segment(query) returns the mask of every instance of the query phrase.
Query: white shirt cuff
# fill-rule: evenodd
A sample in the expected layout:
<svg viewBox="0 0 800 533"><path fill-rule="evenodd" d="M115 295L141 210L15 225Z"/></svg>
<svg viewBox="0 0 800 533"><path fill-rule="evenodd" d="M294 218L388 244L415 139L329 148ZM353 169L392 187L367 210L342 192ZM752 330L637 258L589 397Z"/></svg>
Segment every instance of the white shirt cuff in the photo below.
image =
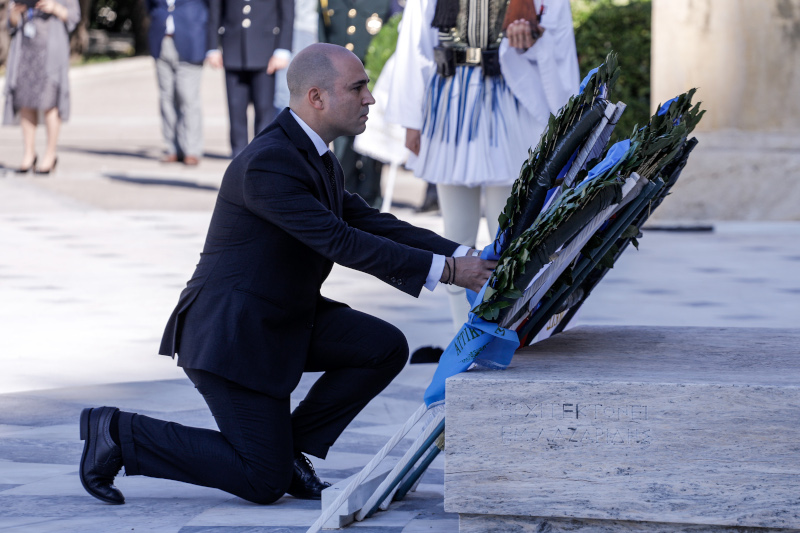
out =
<svg viewBox="0 0 800 533"><path fill-rule="evenodd" d="M281 49L279 48L274 50L272 55L275 57L280 59L291 60L291 51L290 51L286 49Z"/></svg>
<svg viewBox="0 0 800 533"><path fill-rule="evenodd" d="M425 282L424 287L430 291L433 291L439 282L443 272L445 263L445 257L434 253L432 260L432 264L428 275ZM452 257L464 257L471 247L461 245L456 249L452 255Z"/></svg>
<svg viewBox="0 0 800 533"><path fill-rule="evenodd" d="M467 252L471 249L471 247L463 245L461 245L453 252L452 257L461 257L466 256Z"/></svg>

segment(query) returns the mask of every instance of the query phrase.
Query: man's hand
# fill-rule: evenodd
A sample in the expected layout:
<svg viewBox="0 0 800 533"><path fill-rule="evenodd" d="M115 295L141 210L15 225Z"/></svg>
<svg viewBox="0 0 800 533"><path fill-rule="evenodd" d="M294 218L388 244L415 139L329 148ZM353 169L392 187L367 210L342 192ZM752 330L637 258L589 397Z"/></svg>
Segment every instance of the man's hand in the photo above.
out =
<svg viewBox="0 0 800 533"><path fill-rule="evenodd" d="M471 256L464 256L455 258L449 257L445 259L445 266L440 281L444 283L448 283L469 289L475 292L479 292L491 275L498 261L488 260L484 260L479 257Z"/></svg>
<svg viewBox="0 0 800 533"><path fill-rule="evenodd" d="M271 75L279 70L287 68L291 60L274 55L270 57L267 69L267 74Z"/></svg>
<svg viewBox="0 0 800 533"><path fill-rule="evenodd" d="M530 22L524 19L520 19L511 23L506 30L506 36L509 41L509 45L524 51L531 47L543 33L546 30L537 24L532 27Z"/></svg>
<svg viewBox="0 0 800 533"><path fill-rule="evenodd" d="M206 55L205 62L215 69L223 68L223 63L222 52L218 50L210 52Z"/></svg>
<svg viewBox="0 0 800 533"><path fill-rule="evenodd" d="M420 130L408 128L406 130L406 136L405 145L410 151L416 155L419 155L420 147L420 143L421 135Z"/></svg>

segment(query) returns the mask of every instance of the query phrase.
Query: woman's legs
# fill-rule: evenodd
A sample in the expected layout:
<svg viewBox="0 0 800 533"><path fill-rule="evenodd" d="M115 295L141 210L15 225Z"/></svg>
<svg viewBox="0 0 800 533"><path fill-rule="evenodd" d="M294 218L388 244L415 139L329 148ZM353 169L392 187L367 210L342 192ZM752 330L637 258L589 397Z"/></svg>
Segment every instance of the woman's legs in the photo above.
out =
<svg viewBox="0 0 800 533"><path fill-rule="evenodd" d="M22 162L20 168L26 169L31 167L34 163L35 153L35 136L38 119L37 116L37 110L30 108L21 108L20 113L21 126L23 137L23 149L24 149Z"/></svg>
<svg viewBox="0 0 800 533"><path fill-rule="evenodd" d="M50 170L54 165L57 155L57 147L61 124L61 119L57 107L53 107L44 113L45 123L47 135L47 144L46 151L42 160L38 166L39 170Z"/></svg>

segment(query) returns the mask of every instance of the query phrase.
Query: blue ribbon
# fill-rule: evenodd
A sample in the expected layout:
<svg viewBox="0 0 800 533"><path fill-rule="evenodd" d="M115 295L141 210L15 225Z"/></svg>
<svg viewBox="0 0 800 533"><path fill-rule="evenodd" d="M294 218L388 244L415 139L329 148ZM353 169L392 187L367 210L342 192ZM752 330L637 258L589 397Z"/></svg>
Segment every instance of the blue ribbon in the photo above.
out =
<svg viewBox="0 0 800 533"><path fill-rule="evenodd" d="M424 395L424 401L428 407L445 401L445 382L447 378L467 370L474 363L487 368L504 369L509 365L520 343L516 332L499 326L495 323L488 322L469 312L468 319L444 351L434 375ZM468 291L472 296L470 304L482 301L488 282L486 283L478 294ZM493 245L488 245L482 253L481 258L490 253Z"/></svg>

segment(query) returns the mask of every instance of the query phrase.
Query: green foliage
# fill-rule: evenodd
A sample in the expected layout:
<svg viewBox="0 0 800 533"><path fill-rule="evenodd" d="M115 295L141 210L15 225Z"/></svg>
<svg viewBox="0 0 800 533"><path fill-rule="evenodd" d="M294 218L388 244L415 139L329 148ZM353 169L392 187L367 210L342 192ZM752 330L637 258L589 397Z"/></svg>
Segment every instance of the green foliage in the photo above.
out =
<svg viewBox="0 0 800 533"><path fill-rule="evenodd" d="M583 75L601 63L610 50L616 50L623 71L615 86L612 101L621 101L628 105L614 132L611 143L629 137L635 126L647 123L650 115L650 61L651 39L651 0L572 0L573 21L580 68Z"/></svg>
<svg viewBox="0 0 800 533"><path fill-rule="evenodd" d="M535 175L544 165L571 125L580 119L585 111L591 107L600 94L601 87L605 85L608 91L613 91L620 76L617 55L610 51L597 65L598 69L589 79L583 93L571 96L567 103L560 109L558 115L550 115L548 124L536 147L529 151L529 156L523 164L518 178L513 185L512 192L499 219L500 230L504 231L513 226L523 211L525 199Z"/></svg>
<svg viewBox="0 0 800 533"><path fill-rule="evenodd" d="M704 113L699 103L691 103L697 89L692 89L676 98L663 115L654 114L643 128L637 129L631 139L630 147L621 160L585 184L572 188L562 185L562 194L547 210L539 214L533 225L512 242L502 254L488 284L492 290L485 291L483 300L472 312L488 321L498 320L501 311L522 295L515 283L525 271L526 264L542 245L547 237L596 197L605 187L620 186L634 171L643 179L655 179L666 165L675 158ZM558 117L552 117L540 144L523 165L523 169L546 157L549 142L556 142L559 138L560 124L564 124L580 105L581 99L574 97L560 111ZM590 81L582 97L583 107L591 103L587 99L592 89L605 79L613 80L619 74L613 53L606 58L607 69L599 69ZM520 200L517 196L527 190L520 187L522 176L515 182L505 215L512 215ZM614 245L597 263L603 267L612 268L619 249ZM630 226L622 233L622 238L630 238L637 248L638 227ZM584 251L595 249L601 242L595 235L585 246Z"/></svg>
<svg viewBox="0 0 800 533"><path fill-rule="evenodd" d="M380 31L372 40L368 48L364 63L365 63L365 69L370 79L369 85L369 89L373 91L374 85L386 62L395 50L398 37L398 26L402 17L402 13L397 13L390 18L382 27Z"/></svg>
<svg viewBox="0 0 800 533"><path fill-rule="evenodd" d="M700 103L692 104L692 99L697 89L693 88L678 97L663 115L654 114L644 127L635 131L631 139L631 148L630 153L620 171L626 176L635 171L644 178L653 179L669 163L676 157L681 147L702 117L706 111L700 109Z"/></svg>
<svg viewBox="0 0 800 533"><path fill-rule="evenodd" d="M620 186L623 180L616 175L615 169L611 169L604 174L577 189L567 189L552 206L538 216L534 224L511 243L498 260L498 264L489 280L489 287L493 289L485 291L483 301L472 311L478 316L491 322L499 318L500 310L511 305L512 301L522 296L523 292L514 282L525 272L526 264L547 237L553 233L560 225L564 224L577 212L597 197L604 188Z"/></svg>

